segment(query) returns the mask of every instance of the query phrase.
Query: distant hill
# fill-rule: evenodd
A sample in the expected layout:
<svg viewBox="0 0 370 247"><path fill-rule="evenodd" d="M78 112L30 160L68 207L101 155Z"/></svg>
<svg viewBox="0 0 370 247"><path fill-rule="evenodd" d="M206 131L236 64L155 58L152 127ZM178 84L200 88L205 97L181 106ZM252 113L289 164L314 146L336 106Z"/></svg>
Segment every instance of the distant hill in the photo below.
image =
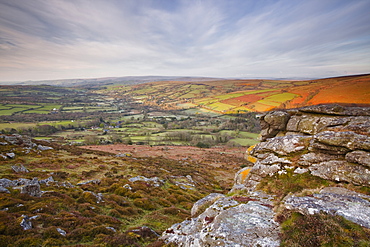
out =
<svg viewBox="0 0 370 247"><path fill-rule="evenodd" d="M171 80L184 81L191 81L195 80L199 81L206 80L212 80L215 78L197 77L187 77L165 76L127 76L123 77L110 77L98 78L76 79L69 79L47 80L34 81L12 82L8 82L10 83L4 82L0 83L4 85L47 85L69 87L73 86L82 87L89 87L109 85L116 84L126 85L139 84L148 82L159 81L167 81Z"/></svg>
<svg viewBox="0 0 370 247"><path fill-rule="evenodd" d="M155 81L138 85L124 86L112 86L102 92L116 98L123 97L131 97L135 99L140 103L159 106L166 109L174 109L189 108L220 113L230 113L256 111L261 112L279 108L292 108L325 103L356 104L370 104L370 74L358 75L329 78L310 80L277 80L255 79L251 80L231 79L217 79L197 80L195 77L193 81L185 80L179 80Z"/></svg>

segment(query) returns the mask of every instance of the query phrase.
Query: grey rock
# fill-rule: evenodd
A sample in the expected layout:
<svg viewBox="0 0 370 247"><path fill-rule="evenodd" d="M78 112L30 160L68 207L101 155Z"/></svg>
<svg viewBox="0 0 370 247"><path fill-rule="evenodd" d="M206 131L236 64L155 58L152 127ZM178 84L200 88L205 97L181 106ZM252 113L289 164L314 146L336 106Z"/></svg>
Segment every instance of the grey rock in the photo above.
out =
<svg viewBox="0 0 370 247"><path fill-rule="evenodd" d="M0 179L0 186L7 188L10 187L16 186L16 184L11 180L5 178L1 178L3 179Z"/></svg>
<svg viewBox="0 0 370 247"><path fill-rule="evenodd" d="M317 164L323 162L333 160L337 160L341 158L341 156L339 155L332 155L324 153L317 153L311 152L301 156L298 162L299 165L304 166L309 166L313 164Z"/></svg>
<svg viewBox="0 0 370 247"><path fill-rule="evenodd" d="M345 157L347 161L360 164L364 166L366 166L370 168L370 153L364 151L359 150L355 151L352 152L348 153L347 153Z"/></svg>
<svg viewBox="0 0 370 247"><path fill-rule="evenodd" d="M279 246L280 242L279 237L279 225L273 220L274 214L271 208L258 201L250 201L246 204L242 204L237 202L231 198L220 198L204 212L197 217L172 226L162 235L161 239L168 243L173 243L179 246L258 246Z"/></svg>
<svg viewBox="0 0 370 247"><path fill-rule="evenodd" d="M11 159L15 158L15 153L11 152L12 153L8 153L4 154L9 158Z"/></svg>
<svg viewBox="0 0 370 247"><path fill-rule="evenodd" d="M10 193L10 191L4 187L0 185L0 193Z"/></svg>
<svg viewBox="0 0 370 247"><path fill-rule="evenodd" d="M212 193L207 196L199 200L195 203L194 204L191 210L191 217L195 217L199 215L201 213L208 207L221 197L226 197L222 194L218 193Z"/></svg>
<svg viewBox="0 0 370 247"><path fill-rule="evenodd" d="M329 104L331 105L325 104L327 105L316 105L304 107L300 108L299 111L304 112L312 113L316 113L326 115L348 116L370 116L370 113L369 108L365 107L346 107L335 104Z"/></svg>
<svg viewBox="0 0 370 247"><path fill-rule="evenodd" d="M23 229L24 230L28 230L32 229L32 224L31 220L38 218L38 216L34 216L30 217L26 215L22 215L22 219L23 218L20 224L20 225Z"/></svg>
<svg viewBox="0 0 370 247"><path fill-rule="evenodd" d="M314 117L312 116L308 117L309 116L302 118L301 119L298 125L298 131L303 133L310 134L312 135L317 133L317 123L318 123L320 119L319 117Z"/></svg>
<svg viewBox="0 0 370 247"><path fill-rule="evenodd" d="M343 160L330 160L332 161L322 162L318 164L314 164L308 168L311 172L312 175L321 177L322 178L334 181L344 181L352 183L356 185L370 186L370 170L361 165L357 165L352 163L349 163Z"/></svg>
<svg viewBox="0 0 370 247"><path fill-rule="evenodd" d="M128 184L126 184L122 187L129 190L132 190L132 187Z"/></svg>
<svg viewBox="0 0 370 247"><path fill-rule="evenodd" d="M99 179L92 179L94 180L90 180L78 183L76 184L80 186L80 185L84 185L92 183L93 184L97 184L97 185L101 183L101 180Z"/></svg>
<svg viewBox="0 0 370 247"><path fill-rule="evenodd" d="M312 138L313 137L307 136L296 135L292 135L290 136L276 137L260 143L256 145L256 147L252 150L251 154L254 155L261 153L265 153L272 152L279 155L287 155L293 153L294 153L307 149L309 142Z"/></svg>
<svg viewBox="0 0 370 247"><path fill-rule="evenodd" d="M65 233L67 232L60 228L55 229L57 230L60 235L65 236L66 236L67 233Z"/></svg>
<svg viewBox="0 0 370 247"><path fill-rule="evenodd" d="M259 161L257 161L253 167L250 173L253 174L257 174L262 177L271 176L272 176L281 170L281 166L279 164L267 165L266 165Z"/></svg>
<svg viewBox="0 0 370 247"><path fill-rule="evenodd" d="M252 168L253 167L245 167L243 168L237 172L234 178L234 185L239 185L244 183L245 179L247 179L247 177Z"/></svg>
<svg viewBox="0 0 370 247"><path fill-rule="evenodd" d="M293 196L287 199L285 203L285 208L292 210L296 210L304 214L315 214L321 212L333 215L339 215L353 222L365 227L370 228L370 207L369 196L363 195L359 193L353 192L343 188L325 188L319 193L312 196L298 197Z"/></svg>
<svg viewBox="0 0 370 247"><path fill-rule="evenodd" d="M309 147L308 148L309 151L314 152L327 154L336 155L344 155L351 150L347 149L349 148L339 146L329 145L321 143L316 140L312 140Z"/></svg>
<svg viewBox="0 0 370 247"><path fill-rule="evenodd" d="M177 186L184 190L195 190L196 186L196 185L192 178L189 179L188 175L186 176L171 176L170 178L171 182L175 184Z"/></svg>
<svg viewBox="0 0 370 247"><path fill-rule="evenodd" d="M274 154L270 153L265 154L259 155L258 154L258 158L260 159L261 164L266 165L283 164L291 164L292 162L286 159L282 158L280 158Z"/></svg>
<svg viewBox="0 0 370 247"><path fill-rule="evenodd" d="M29 171L27 168L22 165L13 165L15 166L11 166L12 170L17 173L28 173Z"/></svg>
<svg viewBox="0 0 370 247"><path fill-rule="evenodd" d="M288 122L287 123L286 129L287 131L298 132L298 127L301 120L301 117L299 116L291 116Z"/></svg>
<svg viewBox="0 0 370 247"><path fill-rule="evenodd" d="M116 229L112 227L107 227L105 228L114 232L116 232Z"/></svg>
<svg viewBox="0 0 370 247"><path fill-rule="evenodd" d="M301 168L299 167L295 169L293 173L298 174L302 174L308 172L309 170L305 168Z"/></svg>
<svg viewBox="0 0 370 247"><path fill-rule="evenodd" d="M41 197L42 193L43 193L40 188L40 186L38 183L36 184L29 183L31 184L27 184L21 187L21 193L27 194L31 196L40 197Z"/></svg>
<svg viewBox="0 0 370 247"><path fill-rule="evenodd" d="M278 130L284 130L287 123L290 117L290 116L287 112L281 111L273 111L268 113L264 116L263 120L269 124L270 128L272 128Z"/></svg>
<svg viewBox="0 0 370 247"><path fill-rule="evenodd" d="M39 184L44 184L49 185L49 183L54 182L55 182L55 181L52 176L51 176L47 178L39 181Z"/></svg>
<svg viewBox="0 0 370 247"><path fill-rule="evenodd" d="M162 185L164 182L164 181L157 177L149 178L144 177L146 176L135 176L137 177L130 178L129 181L132 182L137 182L137 181L149 183L153 184L154 187L158 187Z"/></svg>
<svg viewBox="0 0 370 247"><path fill-rule="evenodd" d="M325 131L318 134L313 138L319 142L327 145L334 146L345 147L351 150L357 150L355 149L366 150L370 150L370 137L369 137L365 135L356 134L355 132L351 131L336 132L332 131Z"/></svg>
<svg viewBox="0 0 370 247"><path fill-rule="evenodd" d="M37 149L41 151L51 150L54 148L50 147L41 145L39 145L38 144Z"/></svg>

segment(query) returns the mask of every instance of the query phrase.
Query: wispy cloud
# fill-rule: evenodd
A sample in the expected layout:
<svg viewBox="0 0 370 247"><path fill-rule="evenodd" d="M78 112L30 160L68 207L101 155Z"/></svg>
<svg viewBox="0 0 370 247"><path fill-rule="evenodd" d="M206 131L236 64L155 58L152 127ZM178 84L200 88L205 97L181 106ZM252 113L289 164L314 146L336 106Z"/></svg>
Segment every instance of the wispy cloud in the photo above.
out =
<svg viewBox="0 0 370 247"><path fill-rule="evenodd" d="M308 76L312 77L333 76L348 73L368 73L370 66L370 2L366 0L341 1L337 0L288 1L200 0L183 1L179 0L125 0L88 0L56 0L44 1L0 0L0 80L17 80L135 75L190 75L228 77L234 76L257 77L271 77Z"/></svg>

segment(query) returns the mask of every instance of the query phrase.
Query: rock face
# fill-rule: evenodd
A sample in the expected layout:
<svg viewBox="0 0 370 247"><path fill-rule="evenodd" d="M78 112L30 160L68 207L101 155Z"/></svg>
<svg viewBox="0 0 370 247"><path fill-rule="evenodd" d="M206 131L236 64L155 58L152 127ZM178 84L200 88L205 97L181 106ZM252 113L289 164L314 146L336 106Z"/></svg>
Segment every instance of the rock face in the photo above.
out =
<svg viewBox="0 0 370 247"><path fill-rule="evenodd" d="M302 168L314 175L326 179L339 182L343 181L364 186L370 186L370 108L358 107L345 107L337 105L321 105L283 111L269 112L260 117L262 129L261 134L261 142L247 153L248 160L255 159L255 163L244 183L244 188L253 190L263 177L284 173L293 169L295 173L302 173Z"/></svg>
<svg viewBox="0 0 370 247"><path fill-rule="evenodd" d="M293 196L286 199L285 206L287 209L296 210L304 214L313 214L321 212L334 215L339 215L364 227L370 228L370 196L368 196L338 187L327 187L320 191L321 192L312 196L298 197Z"/></svg>
<svg viewBox="0 0 370 247"><path fill-rule="evenodd" d="M260 200L255 198L262 198L260 194L255 197L226 197L219 194L212 194L194 204L192 212L199 210L199 205L215 200L203 213L196 217L174 225L163 233L161 238L167 242L172 242L179 246L189 247L194 246L280 246L279 235L279 227L278 223L274 221L274 214L270 199L266 194L266 199Z"/></svg>

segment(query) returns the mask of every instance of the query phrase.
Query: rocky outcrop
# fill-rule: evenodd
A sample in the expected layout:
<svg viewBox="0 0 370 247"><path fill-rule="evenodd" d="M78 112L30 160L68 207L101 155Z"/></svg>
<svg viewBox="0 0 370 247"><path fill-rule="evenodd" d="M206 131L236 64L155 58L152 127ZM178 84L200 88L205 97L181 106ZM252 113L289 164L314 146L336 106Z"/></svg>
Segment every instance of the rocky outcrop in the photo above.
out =
<svg viewBox="0 0 370 247"><path fill-rule="evenodd" d="M370 196L369 196L351 191L344 188L336 187L328 187L323 189L318 193L311 196L298 197L292 196L286 199L284 206L288 209L298 211L303 214L315 214L321 212L334 215L339 215L364 227L370 228Z"/></svg>
<svg viewBox="0 0 370 247"><path fill-rule="evenodd" d="M179 246L189 247L192 246L280 246L279 235L279 225L274 219L275 214L272 209L271 197L265 195L263 196L256 194L249 197L227 197L216 193L208 196L204 199L202 199L195 204L192 210L193 214L199 213L200 205L204 205L210 202L215 201L200 214L200 215L189 220L174 225L163 233L161 238L167 242L172 242Z"/></svg>
<svg viewBox="0 0 370 247"><path fill-rule="evenodd" d="M161 238L167 243L173 243L180 246L280 246L279 225L274 219L275 215L273 208L273 197L257 191L256 187L264 178L288 173L294 176L298 174L309 173L327 180L349 183L356 185L370 186L370 108L354 107L345 107L337 105L321 105L289 110L269 112L261 115L261 138L262 142L248 149L246 159L255 165L241 169L235 176L235 183L231 192L242 196L227 196L217 193L211 194L195 203L191 212L192 218L183 222L176 224L164 232ZM321 212L328 214L341 216L364 227L370 228L370 197L362 194L339 187L329 187L323 189L318 193L302 196L290 194L275 206L297 211L303 214L315 214Z"/></svg>
<svg viewBox="0 0 370 247"><path fill-rule="evenodd" d="M47 146L41 145L36 144L29 136L19 135L18 134L8 135L0 134L0 145L16 145L17 147L17 151L25 154L29 154L31 152L39 153L42 151L52 150L54 148ZM0 160L13 159L16 157L16 153L12 152L8 152L0 153Z"/></svg>
<svg viewBox="0 0 370 247"><path fill-rule="evenodd" d="M255 163L244 183L245 188L253 190L263 177L284 173L292 170L296 173L301 173L303 169L315 176L338 182L342 181L365 186L370 185L370 108L356 107L345 107L337 105L321 105L283 111L268 112L260 117L262 129L261 134L261 142L247 153L248 160L255 159Z"/></svg>

